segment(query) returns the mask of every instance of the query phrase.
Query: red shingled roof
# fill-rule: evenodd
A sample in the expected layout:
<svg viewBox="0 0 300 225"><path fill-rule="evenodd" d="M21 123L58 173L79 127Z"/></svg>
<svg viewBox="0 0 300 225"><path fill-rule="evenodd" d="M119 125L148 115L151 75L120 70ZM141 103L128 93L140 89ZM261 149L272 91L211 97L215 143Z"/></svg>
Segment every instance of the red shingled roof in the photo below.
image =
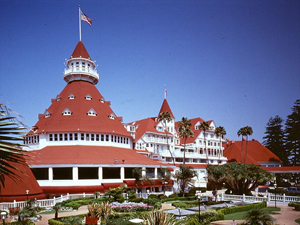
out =
<svg viewBox="0 0 300 225"><path fill-rule="evenodd" d="M79 41L74 50L70 58L85 58L91 60L91 59L82 41Z"/></svg>
<svg viewBox="0 0 300 225"><path fill-rule="evenodd" d="M260 165L260 162L278 161L281 162L281 160L273 153L259 142L256 140L251 140L253 141L248 141L248 152L246 162L248 164L253 164ZM241 145L242 141L232 141L225 145L224 156L227 157L229 162L234 161L241 162ZM246 147L246 141L244 141L243 154L243 158L245 157Z"/></svg>
<svg viewBox="0 0 300 225"><path fill-rule="evenodd" d="M73 146L48 146L40 150L28 152L28 155L31 156L28 160L29 165L70 164L126 164L147 165L163 165L161 162L155 161L140 154L133 150L129 149L113 147L97 146L86 146L77 145ZM114 163L114 159L118 159L118 161ZM124 163L121 161L125 159Z"/></svg>
<svg viewBox="0 0 300 225"><path fill-rule="evenodd" d="M174 120L175 118L166 99L164 99L164 100L161 107L160 111L158 115L160 115L160 113L165 112L169 112L170 115Z"/></svg>
<svg viewBox="0 0 300 225"><path fill-rule="evenodd" d="M0 202L10 202L14 200L21 201L23 201L27 199L26 189L27 190L29 190L28 197L32 199L35 198L40 199L45 198L45 195L44 195L42 190L35 178L31 170L26 163L18 164L20 163L15 163L11 162L10 164L15 167L19 169L15 171L14 171L18 177L19 178L14 180L4 175L5 179L5 187L2 187L0 191Z"/></svg>
<svg viewBox="0 0 300 225"><path fill-rule="evenodd" d="M101 103L102 96L94 85L85 81L74 81L66 85L62 92L58 95L59 99L52 100L52 105L46 110L50 113L50 117L45 118L42 114L35 126L37 129L34 133L53 132L92 132L116 134L132 138L131 136L124 127L120 120L118 118L112 119L108 118L110 114L114 114L108 102ZM97 113L97 116L88 116L87 112L92 109ZM70 115L63 115L62 113L67 108L73 113ZM68 99L72 93L76 97L73 99ZM85 97L89 95L93 98L88 101Z"/></svg>

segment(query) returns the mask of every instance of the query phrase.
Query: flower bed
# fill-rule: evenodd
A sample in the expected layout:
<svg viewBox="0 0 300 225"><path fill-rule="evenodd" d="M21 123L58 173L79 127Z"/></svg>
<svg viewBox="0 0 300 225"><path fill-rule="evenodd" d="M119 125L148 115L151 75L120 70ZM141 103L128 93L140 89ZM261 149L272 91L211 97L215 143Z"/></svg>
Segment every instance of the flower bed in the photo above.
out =
<svg viewBox="0 0 300 225"><path fill-rule="evenodd" d="M111 204L111 208L116 212L130 212L143 211L147 211L152 210L153 207L145 203L126 202L124 203L112 202Z"/></svg>

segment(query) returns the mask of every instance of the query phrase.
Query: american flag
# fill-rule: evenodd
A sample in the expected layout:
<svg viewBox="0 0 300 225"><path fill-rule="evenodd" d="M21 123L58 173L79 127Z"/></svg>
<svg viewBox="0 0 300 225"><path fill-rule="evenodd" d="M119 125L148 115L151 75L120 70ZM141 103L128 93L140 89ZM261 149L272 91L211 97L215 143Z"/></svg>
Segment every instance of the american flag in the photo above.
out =
<svg viewBox="0 0 300 225"><path fill-rule="evenodd" d="M87 22L90 26L92 23L92 19L90 18L82 12L81 13L81 20Z"/></svg>

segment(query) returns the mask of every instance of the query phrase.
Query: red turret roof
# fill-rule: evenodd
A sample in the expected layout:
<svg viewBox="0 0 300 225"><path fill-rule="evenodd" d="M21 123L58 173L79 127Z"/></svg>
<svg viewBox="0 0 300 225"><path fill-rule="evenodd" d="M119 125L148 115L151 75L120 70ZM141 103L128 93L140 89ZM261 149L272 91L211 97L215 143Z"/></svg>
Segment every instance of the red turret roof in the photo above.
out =
<svg viewBox="0 0 300 225"><path fill-rule="evenodd" d="M159 113L158 115L160 115L160 113L165 112L163 111L169 112L171 117L174 119L175 119L175 118L172 112L168 103L166 99L164 99L164 100Z"/></svg>
<svg viewBox="0 0 300 225"><path fill-rule="evenodd" d="M27 198L26 190L29 190L28 197L31 199L36 198L40 199L45 197L41 188L35 178L31 170L26 163L22 162L18 163L10 162L10 164L18 169L19 170L14 170L15 173L18 178L16 179L12 179L4 174L5 182L4 181L5 187L2 187L0 191L0 202L10 202L14 200L21 201L26 200Z"/></svg>
<svg viewBox="0 0 300 225"><path fill-rule="evenodd" d="M110 106L109 102L105 101L102 96L94 85L88 82L82 81L74 81L69 83L57 97L58 98L52 100L51 106L46 111L50 114L49 118L41 114L39 120L34 127L35 131L30 131L30 133L57 132L88 132L103 133L116 134L131 137L130 135L124 127L119 118L116 117ZM97 116L89 116L88 113L90 110L95 112ZM63 111L67 109L72 115L63 115ZM87 100L85 96L90 96L92 100ZM114 119L108 118L112 114L116 118ZM70 99L70 96L74 96L74 99Z"/></svg>
<svg viewBox="0 0 300 225"><path fill-rule="evenodd" d="M79 41L72 54L70 58L85 58L91 60L91 59L82 41Z"/></svg>
<svg viewBox="0 0 300 225"><path fill-rule="evenodd" d="M275 161L281 162L281 160L273 153L263 145L259 142L256 140L251 140L253 141L248 141L248 151L246 160L246 164L253 164L260 165L260 162L264 162ZM225 145L224 156L227 157L229 162L235 161L237 162L241 162L241 147L242 141L233 141L231 142L230 142ZM246 141L244 141L243 146L243 158L245 157L246 149Z"/></svg>

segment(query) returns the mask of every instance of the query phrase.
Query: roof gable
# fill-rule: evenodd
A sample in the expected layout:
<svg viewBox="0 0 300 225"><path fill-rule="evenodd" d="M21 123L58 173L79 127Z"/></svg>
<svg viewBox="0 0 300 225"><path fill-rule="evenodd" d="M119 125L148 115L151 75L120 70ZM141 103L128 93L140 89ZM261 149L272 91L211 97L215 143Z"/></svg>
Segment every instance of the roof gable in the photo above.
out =
<svg viewBox="0 0 300 225"><path fill-rule="evenodd" d="M161 108L158 115L159 115L163 112L169 112L170 115L174 120L175 118L166 99L165 98L162 104Z"/></svg>

